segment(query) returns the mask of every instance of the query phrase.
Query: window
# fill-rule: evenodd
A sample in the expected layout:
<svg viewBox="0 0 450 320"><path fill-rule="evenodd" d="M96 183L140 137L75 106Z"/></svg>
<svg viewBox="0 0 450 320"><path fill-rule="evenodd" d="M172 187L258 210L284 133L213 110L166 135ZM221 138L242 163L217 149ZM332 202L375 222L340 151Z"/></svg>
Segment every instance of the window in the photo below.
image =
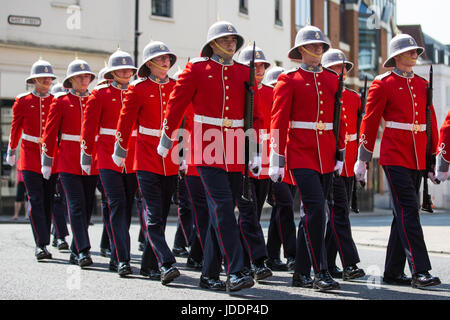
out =
<svg viewBox="0 0 450 320"><path fill-rule="evenodd" d="M327 36L329 35L329 17L328 0L324 0L324 35Z"/></svg>
<svg viewBox="0 0 450 320"><path fill-rule="evenodd" d="M362 1L360 8L358 20L359 28L359 57L358 61L359 69L359 78L363 80L366 75L369 80L373 80L378 73L378 57L379 55L377 47L378 39L378 29L372 27L369 20L373 16L374 12L370 9Z"/></svg>
<svg viewBox="0 0 450 320"><path fill-rule="evenodd" d="M281 26L283 26L282 15L282 7L281 0L275 0L275 24Z"/></svg>
<svg viewBox="0 0 450 320"><path fill-rule="evenodd" d="M248 15L248 0L239 0L239 12L244 14Z"/></svg>
<svg viewBox="0 0 450 320"><path fill-rule="evenodd" d="M311 0L296 0L295 3L295 21L297 28L301 28L307 25L307 23L311 23Z"/></svg>
<svg viewBox="0 0 450 320"><path fill-rule="evenodd" d="M152 0L152 15L157 16L167 17L171 18L172 16L172 0Z"/></svg>

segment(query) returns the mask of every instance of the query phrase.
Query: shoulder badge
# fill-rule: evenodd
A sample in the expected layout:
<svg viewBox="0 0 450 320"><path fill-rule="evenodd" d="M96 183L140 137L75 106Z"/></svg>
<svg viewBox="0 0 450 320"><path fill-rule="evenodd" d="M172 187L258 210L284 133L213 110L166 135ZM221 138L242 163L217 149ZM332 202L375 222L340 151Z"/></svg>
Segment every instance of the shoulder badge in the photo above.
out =
<svg viewBox="0 0 450 320"><path fill-rule="evenodd" d="M428 79L425 78L415 73L414 72L414 76L424 80L426 82L428 82Z"/></svg>
<svg viewBox="0 0 450 320"><path fill-rule="evenodd" d="M200 62L208 61L209 59L209 57L196 57L189 60L189 62L193 64Z"/></svg>
<svg viewBox="0 0 450 320"><path fill-rule="evenodd" d="M346 90L353 93L358 95L359 96L361 95L356 91L347 87L345 87L345 91Z"/></svg>
<svg viewBox="0 0 450 320"><path fill-rule="evenodd" d="M284 71L283 74L290 74L295 72L298 71L299 67L296 67L298 68L294 68L289 70Z"/></svg>
<svg viewBox="0 0 450 320"><path fill-rule="evenodd" d="M388 76L393 72L391 71L389 71L385 73L377 76L375 79L376 80L382 80Z"/></svg>
<svg viewBox="0 0 450 320"><path fill-rule="evenodd" d="M59 98L68 94L68 92L59 92L55 94L54 97L55 98Z"/></svg>
<svg viewBox="0 0 450 320"><path fill-rule="evenodd" d="M339 74L333 70L325 67L322 67L324 71L327 71L333 73L334 75L338 75L339 77Z"/></svg>

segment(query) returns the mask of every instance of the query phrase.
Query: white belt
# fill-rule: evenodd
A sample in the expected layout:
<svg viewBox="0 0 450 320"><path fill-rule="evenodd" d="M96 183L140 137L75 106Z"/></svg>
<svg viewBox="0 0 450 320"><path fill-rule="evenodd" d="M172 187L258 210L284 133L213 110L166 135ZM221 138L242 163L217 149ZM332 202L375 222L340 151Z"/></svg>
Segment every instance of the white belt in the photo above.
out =
<svg viewBox="0 0 450 320"><path fill-rule="evenodd" d="M42 142L42 139L39 137L29 135L22 133L22 139L27 141L35 143L39 143Z"/></svg>
<svg viewBox="0 0 450 320"><path fill-rule="evenodd" d="M345 139L347 142L354 141L357 139L357 134L355 133L356 134L352 134L350 135L346 134L346 138Z"/></svg>
<svg viewBox="0 0 450 320"><path fill-rule="evenodd" d="M99 134L104 135L108 135L115 136L116 132L116 129L102 128L100 128ZM132 136L137 136L137 130L133 130L132 132Z"/></svg>
<svg viewBox="0 0 450 320"><path fill-rule="evenodd" d="M290 121L290 122L290 128L295 129L301 129L320 130L318 131L325 130L332 130L333 128L333 123L313 122L292 121Z"/></svg>
<svg viewBox="0 0 450 320"><path fill-rule="evenodd" d="M244 120L242 119L229 119L215 118L206 116L198 115L194 115L194 121L200 123L201 123L223 127L231 128L242 127L244 126Z"/></svg>
<svg viewBox="0 0 450 320"><path fill-rule="evenodd" d="M152 129L146 128L142 126L139 126L139 133L146 135L158 137L161 137L161 130L159 129Z"/></svg>
<svg viewBox="0 0 450 320"><path fill-rule="evenodd" d="M63 134L61 136L61 140L66 140L70 141L79 142L81 141L81 136L79 135Z"/></svg>
<svg viewBox="0 0 450 320"><path fill-rule="evenodd" d="M408 131L421 132L426 131L426 125L424 124L415 124L403 123L391 121L386 121L386 128L390 128L404 130Z"/></svg>

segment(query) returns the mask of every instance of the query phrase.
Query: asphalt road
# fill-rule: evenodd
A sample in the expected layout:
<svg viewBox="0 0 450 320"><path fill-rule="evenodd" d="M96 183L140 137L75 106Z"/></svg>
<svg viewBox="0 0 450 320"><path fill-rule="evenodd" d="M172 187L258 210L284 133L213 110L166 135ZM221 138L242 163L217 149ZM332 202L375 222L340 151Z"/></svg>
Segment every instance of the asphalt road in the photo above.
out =
<svg viewBox="0 0 450 320"><path fill-rule="evenodd" d="M399 286L386 285L381 280L386 250L382 247L391 217L358 217L353 220L355 241L358 247L361 260L359 266L365 269L367 275L361 279L350 282L339 281L342 288L338 291L323 293L310 289L295 288L291 286L291 272L274 272L273 276L262 283L258 283L254 287L231 294L224 292L211 292L198 287L200 273L185 268L186 258L177 258L177 265L182 275L169 285L164 286L157 282L146 279L139 274L141 252L138 252L138 238L139 224L131 224L132 246L132 261L133 275L123 279L108 270L108 258L99 256L99 246L102 226L99 222L90 227L90 234L94 264L88 268L81 270L78 266L68 265L69 252L61 252L50 246L53 258L47 262L37 262L34 256L34 242L29 224L0 224L0 300L190 300L212 300L216 301L231 300L249 301L268 300L426 300L450 300L450 254L431 253L430 257L433 268L432 274L440 277L442 284L426 290L422 290ZM166 235L170 246L173 242L176 223L168 223ZM375 235L381 245L373 245L367 235ZM424 231L427 239L428 227L425 222ZM263 230L267 232L267 223L263 222ZM447 238L449 228L444 224ZM360 244L367 240L368 244ZM445 221L448 225L448 215ZM445 246L450 247L448 241Z"/></svg>

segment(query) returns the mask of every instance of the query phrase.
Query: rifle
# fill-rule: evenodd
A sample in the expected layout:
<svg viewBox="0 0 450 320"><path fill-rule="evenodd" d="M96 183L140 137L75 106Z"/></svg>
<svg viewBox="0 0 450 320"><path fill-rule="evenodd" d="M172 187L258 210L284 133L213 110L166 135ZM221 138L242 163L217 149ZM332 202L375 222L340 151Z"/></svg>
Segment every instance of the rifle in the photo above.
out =
<svg viewBox="0 0 450 320"><path fill-rule="evenodd" d="M428 172L434 172L433 167L435 163L436 159L432 156L431 151L431 109L430 109L433 104L433 68L431 64L429 75L429 81L427 85L427 95L426 118L426 134L427 138L426 151L426 169L423 174L423 200L421 208L424 211L428 212L433 213L431 196L428 189ZM436 182L439 183L439 181Z"/></svg>
<svg viewBox="0 0 450 320"><path fill-rule="evenodd" d="M179 205L179 188L180 180L184 178L184 172L179 172L177 178L175 191L172 197L172 204ZM178 138L179 158L180 163L181 161L184 157L184 150L183 145L184 137L180 135ZM179 129L184 129L185 125L185 117L184 117L181 124Z"/></svg>
<svg viewBox="0 0 450 320"><path fill-rule="evenodd" d="M335 95L334 111L333 126L333 133L335 137L336 143L336 159L339 161L344 161L343 157L339 152L339 145L338 147L340 130L341 112L342 103L341 101L343 93L344 85L344 79L343 79L345 64L345 60L343 60L342 65L342 70L339 76L339 82L338 89ZM330 204L334 206L334 197L333 178L330 187L329 196ZM338 177L339 174L335 170L334 174L334 178Z"/></svg>
<svg viewBox="0 0 450 320"><path fill-rule="evenodd" d="M252 198L250 186L249 171L250 149L250 142L249 129L253 129L253 117L254 95L253 87L255 83L255 43L254 41L253 46L252 58L249 65L250 69L249 72L249 81L245 83L246 90L245 101L244 121L245 143L244 166L243 189L242 198L248 201L252 201Z"/></svg>
<svg viewBox="0 0 450 320"><path fill-rule="evenodd" d="M357 147L359 146L360 128L362 120L362 118L365 112L366 101L367 89L367 76L365 76L363 92L362 90L361 95L361 106L359 110L357 110L357 128L356 132L357 136L356 143ZM351 208L353 212L358 214L360 212L359 210L357 196L357 183L358 183L355 176L354 175L353 182L352 196L351 203ZM364 182L361 182L361 183L364 188Z"/></svg>

